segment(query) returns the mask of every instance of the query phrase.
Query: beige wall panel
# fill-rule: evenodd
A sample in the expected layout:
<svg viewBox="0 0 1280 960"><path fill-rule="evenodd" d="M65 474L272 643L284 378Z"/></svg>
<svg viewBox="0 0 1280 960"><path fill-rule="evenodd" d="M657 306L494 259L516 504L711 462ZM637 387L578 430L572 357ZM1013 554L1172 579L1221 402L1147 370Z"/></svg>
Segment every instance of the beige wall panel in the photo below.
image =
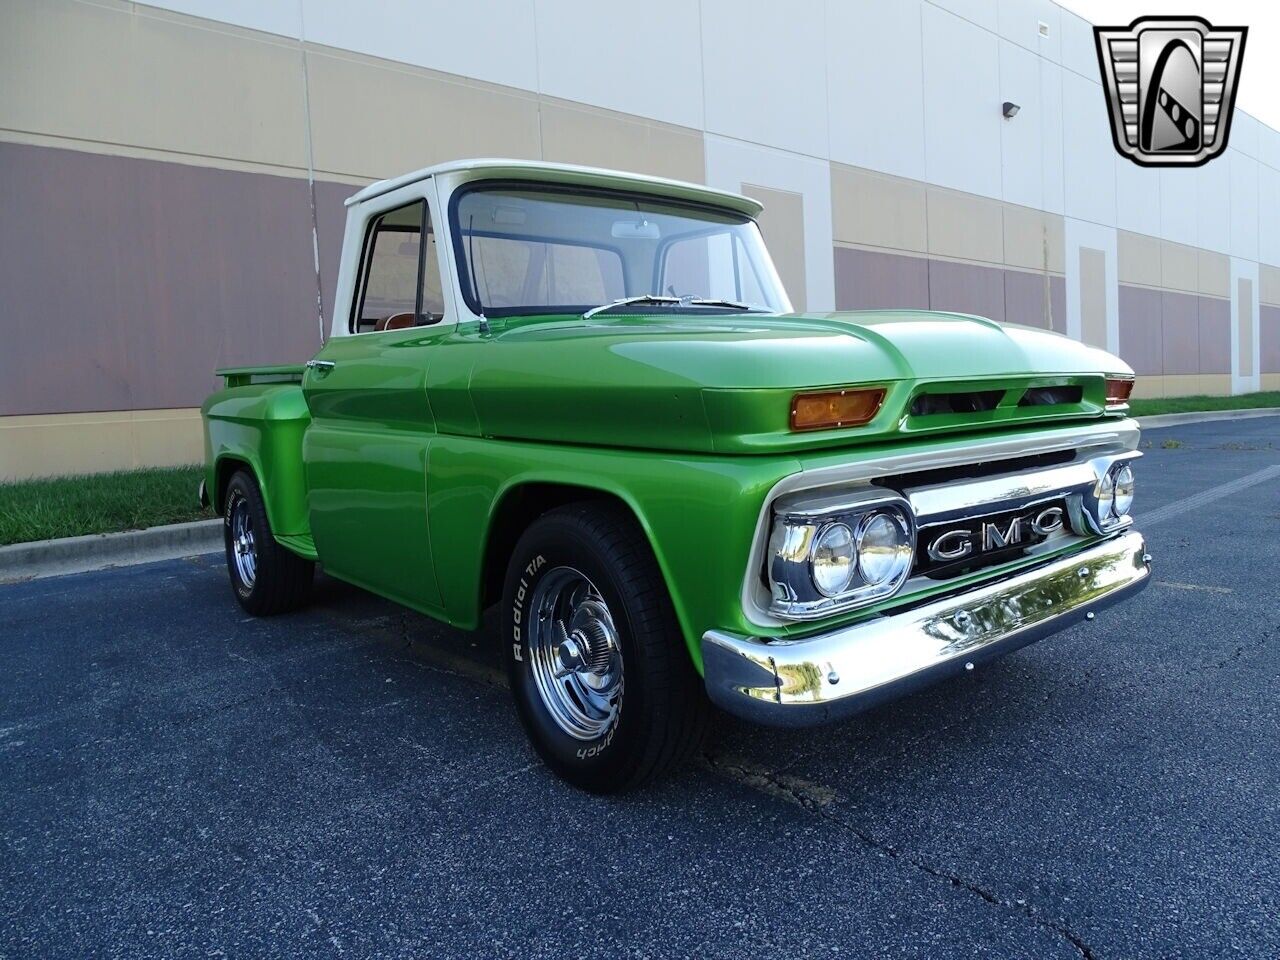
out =
<svg viewBox="0 0 1280 960"><path fill-rule="evenodd" d="M1226 255L1201 249L1198 252L1198 291L1202 294L1225 298L1230 298L1230 259Z"/></svg>
<svg viewBox="0 0 1280 960"><path fill-rule="evenodd" d="M93 4L69 0L3 0L0 11L0 128L296 168L306 168L301 52L297 44L246 31L146 11L133 5Z"/></svg>
<svg viewBox="0 0 1280 960"><path fill-rule="evenodd" d="M1271 374L1261 374L1260 381L1260 388L1264 391L1275 391L1280 390L1280 373L1275 373Z"/></svg>
<svg viewBox="0 0 1280 960"><path fill-rule="evenodd" d="M1231 395L1231 374L1200 374L1199 393L1204 395L1219 396Z"/></svg>
<svg viewBox="0 0 1280 960"><path fill-rule="evenodd" d="M544 98L541 104L542 159L618 169L694 182L703 182L705 178L705 162L702 132L605 110Z"/></svg>
<svg viewBox="0 0 1280 960"><path fill-rule="evenodd" d="M1164 389L1164 377L1160 375L1140 375L1136 377L1132 397L1138 399L1160 398L1165 396Z"/></svg>
<svg viewBox="0 0 1280 960"><path fill-rule="evenodd" d="M1259 264L1259 299L1260 303L1280 306L1280 267L1273 266L1266 264Z"/></svg>
<svg viewBox="0 0 1280 960"><path fill-rule="evenodd" d="M1013 204L1004 204L1002 212L1004 261L1006 265L1065 274L1065 225L1063 216Z"/></svg>
<svg viewBox="0 0 1280 960"><path fill-rule="evenodd" d="M805 267L803 198L801 194L744 183L741 191L765 204L758 222L781 279L795 310L802 311L806 309L806 271Z"/></svg>
<svg viewBox="0 0 1280 960"><path fill-rule="evenodd" d="M536 160L541 154L538 124L538 104L535 96L509 89L323 48L307 48L314 160L317 173L376 178L385 178L444 161L466 157L500 156Z"/></svg>
<svg viewBox="0 0 1280 960"><path fill-rule="evenodd" d="M203 440L199 409L0 417L0 481L43 476L98 473L142 467L183 465L203 462Z"/></svg>
<svg viewBox="0 0 1280 960"><path fill-rule="evenodd" d="M1198 252L1197 248L1167 241L1161 241L1161 275L1160 286L1170 289L1194 293L1198 292Z"/></svg>
<svg viewBox="0 0 1280 960"><path fill-rule="evenodd" d="M1243 377L1252 376L1254 371L1253 300L1253 283L1249 278L1238 278L1236 306L1237 317L1238 374Z"/></svg>
<svg viewBox="0 0 1280 960"><path fill-rule="evenodd" d="M199 409L190 410L144 411L134 412L132 434L134 462L136 466L164 466L204 462L203 428Z"/></svg>
<svg viewBox="0 0 1280 960"><path fill-rule="evenodd" d="M1165 396L1172 397L1194 396L1202 393L1202 375L1194 374L1164 375L1164 384Z"/></svg>
<svg viewBox="0 0 1280 960"><path fill-rule="evenodd" d="M931 254L968 260L1000 264L1004 263L1003 240L1003 205L997 201L938 187L929 187L927 191L928 237L928 249Z"/></svg>
<svg viewBox="0 0 1280 960"><path fill-rule="evenodd" d="M833 236L836 241L913 252L926 252L928 248L926 192L923 183L871 172L837 163L831 163L833 219Z"/></svg>
<svg viewBox="0 0 1280 960"><path fill-rule="evenodd" d="M1107 327L1106 304L1107 292L1106 253L1102 250L1082 246L1079 250L1080 264L1079 278L1080 290L1081 338L1085 343L1103 348L1107 347Z"/></svg>
<svg viewBox="0 0 1280 960"><path fill-rule="evenodd" d="M1117 230L1117 266L1120 282L1155 287L1161 286L1161 252L1159 239L1154 237L1122 230Z"/></svg>

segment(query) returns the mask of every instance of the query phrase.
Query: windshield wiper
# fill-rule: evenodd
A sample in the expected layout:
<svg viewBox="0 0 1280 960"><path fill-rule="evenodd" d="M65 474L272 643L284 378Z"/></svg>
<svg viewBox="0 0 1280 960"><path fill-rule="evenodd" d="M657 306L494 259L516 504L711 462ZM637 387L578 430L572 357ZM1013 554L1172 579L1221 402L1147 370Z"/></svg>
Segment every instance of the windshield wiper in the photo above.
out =
<svg viewBox="0 0 1280 960"><path fill-rule="evenodd" d="M751 311L758 308L754 305L743 302L725 299L711 298L699 298L685 297L680 299L682 304L690 304L698 306L716 306L732 308Z"/></svg>
<svg viewBox="0 0 1280 960"><path fill-rule="evenodd" d="M599 313L619 307L636 304L651 304L679 306L716 306L750 311L756 308L749 304L725 299L699 298L688 296L671 296L647 294L618 299L591 309L582 314L582 319L589 319Z"/></svg>
<svg viewBox="0 0 1280 960"><path fill-rule="evenodd" d="M612 300L614 301L592 308L582 314L582 319L589 319L600 312L627 305L643 303L679 305L681 298L677 297L647 294Z"/></svg>

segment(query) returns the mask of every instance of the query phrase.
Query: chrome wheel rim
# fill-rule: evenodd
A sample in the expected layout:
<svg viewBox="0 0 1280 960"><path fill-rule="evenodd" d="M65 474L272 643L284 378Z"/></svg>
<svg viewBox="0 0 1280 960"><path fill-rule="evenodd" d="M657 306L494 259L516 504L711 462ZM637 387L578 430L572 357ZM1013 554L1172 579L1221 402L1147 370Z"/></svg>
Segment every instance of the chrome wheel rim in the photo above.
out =
<svg viewBox="0 0 1280 960"><path fill-rule="evenodd" d="M255 538L249 504L245 498L237 497L232 505L230 519L231 543L233 559L238 577L247 589L252 589L256 578L256 557Z"/></svg>
<svg viewBox="0 0 1280 960"><path fill-rule="evenodd" d="M536 587L529 608L533 616L528 628L528 645L533 681L542 703L558 727L574 739L586 741L597 739L608 731L617 717L623 685L623 665L617 631L609 607L591 580L575 568L563 566L547 572Z"/></svg>

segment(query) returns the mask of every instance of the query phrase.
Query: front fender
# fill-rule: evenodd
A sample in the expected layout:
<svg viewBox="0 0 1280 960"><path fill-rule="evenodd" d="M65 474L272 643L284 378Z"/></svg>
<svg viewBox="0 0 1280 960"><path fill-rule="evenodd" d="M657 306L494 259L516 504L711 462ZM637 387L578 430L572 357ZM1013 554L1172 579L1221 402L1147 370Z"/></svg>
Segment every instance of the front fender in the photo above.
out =
<svg viewBox="0 0 1280 960"><path fill-rule="evenodd" d="M485 551L501 501L524 484L556 484L600 491L618 498L631 509L648 538L669 591L691 658L701 670L701 635L707 630L725 624L746 624L741 605L741 581L761 505L767 493L781 477L800 469L795 459L695 456L612 450L451 436L434 437L429 450L428 518L437 578L450 622L473 630L479 623Z"/></svg>

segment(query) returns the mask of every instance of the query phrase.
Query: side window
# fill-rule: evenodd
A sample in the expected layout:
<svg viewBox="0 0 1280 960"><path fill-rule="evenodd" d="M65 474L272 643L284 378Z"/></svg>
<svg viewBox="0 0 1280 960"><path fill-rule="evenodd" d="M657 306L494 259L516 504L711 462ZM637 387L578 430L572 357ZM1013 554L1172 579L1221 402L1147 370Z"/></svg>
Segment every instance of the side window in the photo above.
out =
<svg viewBox="0 0 1280 960"><path fill-rule="evenodd" d="M370 223L366 235L358 297L352 315L350 328L354 333L372 332L428 324L438 321L443 316L443 295L434 231L425 201L419 201L381 214ZM421 243L425 230L426 244Z"/></svg>

